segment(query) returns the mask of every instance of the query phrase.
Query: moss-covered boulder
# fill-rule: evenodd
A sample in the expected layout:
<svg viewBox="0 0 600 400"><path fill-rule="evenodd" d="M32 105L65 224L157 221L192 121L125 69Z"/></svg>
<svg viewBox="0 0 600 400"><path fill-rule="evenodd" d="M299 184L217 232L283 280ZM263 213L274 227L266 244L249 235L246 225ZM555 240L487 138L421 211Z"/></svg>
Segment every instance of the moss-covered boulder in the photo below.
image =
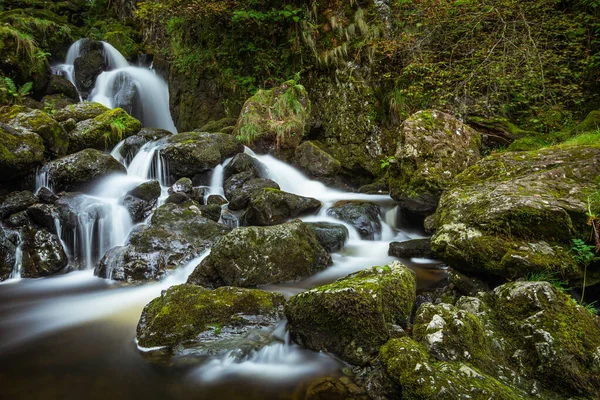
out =
<svg viewBox="0 0 600 400"><path fill-rule="evenodd" d="M116 108L107 111L91 119L85 120L77 123L76 128L69 133L69 152L76 152L88 148L92 148L100 150L109 150L122 140L139 132L141 128L141 122L131 116L121 108Z"/></svg>
<svg viewBox="0 0 600 400"><path fill-rule="evenodd" d="M597 372L600 365L600 319L546 282L513 282L498 287L491 292L481 293L475 297L461 297L455 305L426 303L420 307L415 316L412 338L393 339L381 349L380 358L388 375L401 390L403 397L436 398L442 393L448 398L457 398L468 394L487 399L494 390L502 398L597 398L600 391L600 377ZM455 379L448 380L445 373L456 375Z"/></svg>
<svg viewBox="0 0 600 400"><path fill-rule="evenodd" d="M59 110L64 108L77 102L61 94L54 94L52 95L48 95L44 96L41 100L41 104L43 105L43 109L47 112L54 113ZM59 124L68 132L67 128L61 123Z"/></svg>
<svg viewBox="0 0 600 400"><path fill-rule="evenodd" d="M36 109L32 109L21 106L13 106L11 107L4 107L0 108L0 123L6 123L18 130L27 130L38 134L43 140L46 152L49 157L59 157L65 155L69 144L69 140L67 134L60 124L46 113Z"/></svg>
<svg viewBox="0 0 600 400"><path fill-rule="evenodd" d="M600 110L594 110L589 113L586 118L574 127L571 132L575 134L594 131L600 129Z"/></svg>
<svg viewBox="0 0 600 400"><path fill-rule="evenodd" d="M238 123L236 118L226 117L218 120L212 120L208 122L199 128L199 131L206 132L217 132L230 133L224 130L232 130L234 126Z"/></svg>
<svg viewBox="0 0 600 400"><path fill-rule="evenodd" d="M120 154L125 160L130 161L132 160L144 144L148 142L157 141L172 134L170 131L158 128L143 127L137 134L127 137L124 142L120 150Z"/></svg>
<svg viewBox="0 0 600 400"><path fill-rule="evenodd" d="M161 189L159 182L154 180L140 184L126 193L126 194L120 201L128 210L134 222L142 222L150 213L157 203L157 199L160 197Z"/></svg>
<svg viewBox="0 0 600 400"><path fill-rule="evenodd" d="M92 186L99 180L109 175L117 173L126 173L125 167L116 160L109 154L93 149L87 149L53 161L44 166L44 171L48 173L50 184L55 191L82 191Z"/></svg>
<svg viewBox="0 0 600 400"><path fill-rule="evenodd" d="M75 86L71 82L61 75L57 75L53 74L51 77L47 87L46 88L46 95L63 95L68 98L76 102L79 100L79 95Z"/></svg>
<svg viewBox="0 0 600 400"><path fill-rule="evenodd" d="M294 165L295 165L310 176L316 178L332 178L338 175L341 170L341 163L332 156L321 149L311 141L306 141L299 145L295 153L293 160Z"/></svg>
<svg viewBox="0 0 600 400"><path fill-rule="evenodd" d="M321 202L316 199L308 197L300 196L282 191L277 189L268 188L256 190L252 193L247 209L244 215L244 219L247 224L263 226L280 224L291 218L306 214L316 213L321 207Z"/></svg>
<svg viewBox="0 0 600 400"><path fill-rule="evenodd" d="M381 267L371 267L338 280L334 283L318 287L293 296L286 305L285 313L289 324L289 330L294 341L310 349L317 351L328 351L353 364L365 365L377 355L380 347L392 337L404 334L402 327L407 327L416 295L416 284L415 273L400 263L394 262L389 265Z"/></svg>
<svg viewBox="0 0 600 400"><path fill-rule="evenodd" d="M222 162L238 153L243 151L243 145L230 135L219 133L193 132L187 132L169 136L166 140L166 142L161 148L161 154L168 164L168 168L171 180L175 181L183 177L187 177L195 181L202 178L202 174L206 173Z"/></svg>
<svg viewBox="0 0 600 400"><path fill-rule="evenodd" d="M458 175L450 188L444 193L434 219L438 228L432 239L432 248L436 256L461 271L482 273L510 277L521 276L540 271L549 271L575 285L581 284L583 276L583 267L577 264L569 252L574 238L588 238L591 229L587 224L588 206L595 208L593 195L600 190L597 177L600 172L600 148L593 146L563 146L528 152L512 152L492 155ZM587 283L592 284L600 280L600 271L594 263L587 271Z"/></svg>
<svg viewBox="0 0 600 400"><path fill-rule="evenodd" d="M228 350L239 349L239 342L254 331L274 326L283 316L283 308L285 301L282 295L259 290L224 287L213 290L209 290L195 285L183 284L169 288L149 303L144 309L137 327L137 338L139 346L148 347L190 345L206 354L216 354Z"/></svg>
<svg viewBox="0 0 600 400"><path fill-rule="evenodd" d="M339 201L326 211L328 215L348 223L356 228L362 239L369 240L373 240L381 234L382 227L379 212L379 207L374 203L356 200Z"/></svg>
<svg viewBox="0 0 600 400"><path fill-rule="evenodd" d="M280 86L267 90L260 90L246 101L234 129L234 133L240 140L259 152L266 153L278 150L293 150L299 145L308 129L308 124L311 111L311 103L305 88L293 81L287 81Z"/></svg>
<svg viewBox="0 0 600 400"><path fill-rule="evenodd" d="M274 181L270 179L260 178L255 178L253 171L247 171L233 175L226 180L224 184L224 193L229 202L228 208L232 210L242 210L248 207L248 205L253 194L264 189L272 189L276 190L280 189L279 185Z"/></svg>
<svg viewBox="0 0 600 400"><path fill-rule="evenodd" d="M348 240L349 236L349 231L344 225L327 222L309 222L307 224L314 233L321 244L328 252L332 252L340 250Z"/></svg>
<svg viewBox="0 0 600 400"><path fill-rule="evenodd" d="M435 211L441 194L456 175L479 160L481 140L480 134L454 117L440 111L419 111L403 122L401 130L402 134L395 155L396 162L391 164L388 181L392 198L397 202L400 207L421 215L430 215Z"/></svg>
<svg viewBox="0 0 600 400"><path fill-rule="evenodd" d="M180 204L167 203L156 209L148 225L143 225L132 231L125 245L111 249L105 254L95 271L98 276L115 280L130 282L140 282L158 280L174 269L182 266L212 246L217 239L229 232L229 228L212 220L201 210L201 206L191 200Z"/></svg>
<svg viewBox="0 0 600 400"><path fill-rule="evenodd" d="M235 229L215 243L209 256L205 258L189 277L187 282L208 287L230 286L251 287L271 283L281 283L305 278L325 268L331 261L330 257L320 244L311 229L299 220L289 223L267 227L244 227Z"/></svg>
<svg viewBox="0 0 600 400"><path fill-rule="evenodd" d="M56 112L53 116L56 121L63 122L73 118L77 122L95 118L95 117L108 111L110 109L100 103L84 101L66 107Z"/></svg>
<svg viewBox="0 0 600 400"><path fill-rule="evenodd" d="M6 124L0 123L0 168L3 172L0 176L0 181L8 181L16 179L32 172L43 163L45 147L42 138L35 133L27 130L16 129Z"/></svg>

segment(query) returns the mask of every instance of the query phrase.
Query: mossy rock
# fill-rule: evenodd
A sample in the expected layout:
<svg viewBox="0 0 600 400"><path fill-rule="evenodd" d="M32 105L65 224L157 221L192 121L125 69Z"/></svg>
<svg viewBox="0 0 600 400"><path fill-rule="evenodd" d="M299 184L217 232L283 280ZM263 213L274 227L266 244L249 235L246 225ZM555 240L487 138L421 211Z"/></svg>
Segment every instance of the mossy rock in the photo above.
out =
<svg viewBox="0 0 600 400"><path fill-rule="evenodd" d="M237 119L235 118L226 117L219 120L213 120L208 122L198 129L199 131L204 132L223 132L223 129L226 128L232 127L236 125Z"/></svg>
<svg viewBox="0 0 600 400"><path fill-rule="evenodd" d="M377 354L380 347L392 337L403 334L402 327L407 327L416 295L416 282L415 273L399 262L394 262L386 266L368 268L340 279L333 283L315 288L294 296L288 300L285 311L293 341L303 346L316 351L328 351L348 362L358 365L367 365Z"/></svg>
<svg viewBox="0 0 600 400"><path fill-rule="evenodd" d="M238 160L231 167L227 166L224 172L225 177L238 168L246 168L247 170L237 173L226 178L223 187L225 196L229 202L228 208L232 210L242 210L247 208L253 194L258 191L269 188L276 189L280 189L279 185L274 181L270 179L256 177L260 174L254 164L246 164ZM243 154L238 154L234 159Z"/></svg>
<svg viewBox="0 0 600 400"><path fill-rule="evenodd" d="M355 227L363 240L373 240L381 234L382 227L379 214L380 210L377 204L365 201L355 200L349 200L347 201L339 201L333 204L327 211L328 215L343 221Z"/></svg>
<svg viewBox="0 0 600 400"><path fill-rule="evenodd" d="M443 190L447 188L455 176L468 167L476 163L480 158L481 137L479 133L452 116L435 110L419 111L403 122L401 129L402 133L395 155L396 162L390 165L388 179L390 194L400 207L407 209L411 212L426 216L434 213Z"/></svg>
<svg viewBox="0 0 600 400"><path fill-rule="evenodd" d="M569 253L572 238L587 237L590 229L587 224L588 199L600 189L596 177L600 170L600 148L593 146L563 146L528 152L512 152L490 155L455 178L453 185L444 193L434 219L438 228L432 239L432 248L437 257L445 261L460 271L484 273L508 277L523 276L540 271L550 271L574 285L582 284L583 268L577 264ZM588 284L600 281L600 272L594 267L588 270Z"/></svg>
<svg viewBox="0 0 600 400"><path fill-rule="evenodd" d="M600 110L594 110L589 113L583 121L582 121L572 129L571 133L574 134L596 131L600 129Z"/></svg>
<svg viewBox="0 0 600 400"><path fill-rule="evenodd" d="M73 118L77 123L85 120L92 119L110 110L108 108L100 103L84 101L66 107L56 112L53 116L56 121L63 122Z"/></svg>
<svg viewBox="0 0 600 400"><path fill-rule="evenodd" d="M49 157L59 157L66 154L69 143L69 139L66 132L59 123L50 116L44 112L36 109L32 109L20 106L14 106L10 107L2 107L0 110L0 122L8 124L16 129L25 130L37 133L43 139L46 152Z"/></svg>
<svg viewBox="0 0 600 400"><path fill-rule="evenodd" d="M267 227L243 227L235 229L216 242L212 248L210 255L201 262L188 279L188 283L198 284L207 287L231 286L250 287L272 283L281 283L305 278L323 269L331 263L331 258L320 244L312 231L307 225L299 221Z"/></svg>
<svg viewBox="0 0 600 400"><path fill-rule="evenodd" d="M316 199L308 197L300 196L271 188L255 189L250 198L247 209L244 215L244 220L247 224L252 225L264 226L281 224L289 219L303 215L316 213L321 207L321 202Z"/></svg>
<svg viewBox="0 0 600 400"><path fill-rule="evenodd" d="M216 342L231 341L232 336L241 336L249 331L274 326L283 316L283 306L285 301L282 295L259 290L224 287L213 290L209 290L199 286L183 284L169 288L149 303L144 309L137 327L137 338L139 346L148 347L166 346L171 347L192 342L200 346L216 347Z"/></svg>
<svg viewBox="0 0 600 400"><path fill-rule="evenodd" d="M60 75L52 75L49 83L46 89L46 95L56 95L61 94L75 102L79 101L79 95L75 86L68 80L64 77Z"/></svg>
<svg viewBox="0 0 600 400"><path fill-rule="evenodd" d="M7 124L0 123L0 169L3 171L0 177L0 181L11 181L26 175L32 172L43 163L45 149L43 139L36 133L27 130L15 129Z"/></svg>
<svg viewBox="0 0 600 400"><path fill-rule="evenodd" d="M124 159L130 162L144 145L149 142L160 140L172 134L170 132L164 129L143 127L137 134L127 137L123 143L119 153Z"/></svg>
<svg viewBox="0 0 600 400"><path fill-rule="evenodd" d="M311 111L311 103L305 88L293 81L287 81L280 86L267 90L260 90L246 101L234 129L234 134L243 142L259 152L267 153L282 150L295 149L299 145L308 129L308 124Z"/></svg>
<svg viewBox="0 0 600 400"><path fill-rule="evenodd" d="M161 188L159 182L154 180L140 184L126 193L126 194L120 201L128 210L134 222L142 222L149 216L152 210L157 205L157 200L161 194Z"/></svg>
<svg viewBox="0 0 600 400"><path fill-rule="evenodd" d="M292 162L303 171L312 177L327 177L332 178L338 175L341 170L341 163L332 156L325 152L312 142L306 141L299 145L296 151Z"/></svg>
<svg viewBox="0 0 600 400"><path fill-rule="evenodd" d="M141 122L127 114L127 112L120 108L115 108L98 115L94 119L90 119L78 122L76 127L68 134L70 139L69 148L69 152L76 152L88 148L92 148L100 150L109 150L122 140L139 132L141 128Z"/></svg>
<svg viewBox="0 0 600 400"><path fill-rule="evenodd" d="M109 154L93 149L87 149L53 161L44 166L44 170L48 173L49 179L53 189L58 192L63 191L83 191L93 186L96 182L109 175L117 173L126 174L126 168L116 160Z"/></svg>
<svg viewBox="0 0 600 400"><path fill-rule="evenodd" d="M349 232L345 225L326 222L308 222L307 224L314 233L321 244L328 252L340 251L348 240L349 236Z"/></svg>
<svg viewBox="0 0 600 400"><path fill-rule="evenodd" d="M61 94L53 94L51 95L47 95L42 98L41 103L43 104L44 110L53 116L55 112L68 106L77 103L72 99ZM62 122L61 125L66 132L71 131L66 129Z"/></svg>

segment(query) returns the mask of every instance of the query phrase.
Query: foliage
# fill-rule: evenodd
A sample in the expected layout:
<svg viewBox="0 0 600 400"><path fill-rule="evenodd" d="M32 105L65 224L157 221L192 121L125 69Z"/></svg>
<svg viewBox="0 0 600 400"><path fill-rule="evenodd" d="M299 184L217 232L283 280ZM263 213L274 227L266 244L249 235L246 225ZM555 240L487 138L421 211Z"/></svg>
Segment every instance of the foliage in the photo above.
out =
<svg viewBox="0 0 600 400"><path fill-rule="evenodd" d="M595 246L586 244L583 240L576 238L571 241L573 241L573 245L571 249L571 255L576 262L580 265L584 266L584 273L582 289L581 302L583 302L585 292L587 272L587 269L590 264L595 261L600 260L600 258L596 256L594 252Z"/></svg>
<svg viewBox="0 0 600 400"><path fill-rule="evenodd" d="M9 99L9 103L21 103L22 99L29 94L30 91L32 90L33 84L32 82L28 82L19 88L17 86L11 78L7 77L3 77L2 80L4 85L0 89L1 90L6 91Z"/></svg>
<svg viewBox="0 0 600 400"><path fill-rule="evenodd" d="M528 281L543 281L548 282L554 286L558 290L562 292L568 292L571 288L567 286L566 282L557 277L556 271L544 270L541 271L533 272L527 274L525 278Z"/></svg>
<svg viewBox="0 0 600 400"><path fill-rule="evenodd" d="M121 141L123 138L124 133L127 128L124 119L125 117L122 116L115 119L110 122L110 126L111 132L106 132L104 136L105 146L106 148L110 144L115 144ZM114 137L117 140L113 140Z"/></svg>
<svg viewBox="0 0 600 400"><path fill-rule="evenodd" d="M396 162L396 158L394 156L390 156L380 160L380 168L383 170L389 167L390 164Z"/></svg>

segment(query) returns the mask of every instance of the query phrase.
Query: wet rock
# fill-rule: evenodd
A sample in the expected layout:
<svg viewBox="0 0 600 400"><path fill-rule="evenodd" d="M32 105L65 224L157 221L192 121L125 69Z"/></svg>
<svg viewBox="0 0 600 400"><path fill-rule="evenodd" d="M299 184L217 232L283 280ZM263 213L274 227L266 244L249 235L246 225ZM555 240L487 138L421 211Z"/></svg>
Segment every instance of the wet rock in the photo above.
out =
<svg viewBox="0 0 600 400"><path fill-rule="evenodd" d="M380 347L392 337L402 333L402 327L407 327L415 299L416 289L415 273L399 262L394 262L387 266L368 268L340 279L331 284L318 287L296 295L289 299L285 309L289 330L294 341L303 346L316 351L328 351L353 364L365 365L377 355Z"/></svg>
<svg viewBox="0 0 600 400"><path fill-rule="evenodd" d="M306 214L316 213L321 207L321 202L316 199L292 194L276 189L268 188L254 191L248 204L248 207L244 215L244 219L247 224L260 226L275 225L282 223L289 219Z"/></svg>
<svg viewBox="0 0 600 400"><path fill-rule="evenodd" d="M181 192L176 192L170 194L165 201L165 203L181 204L191 200L185 193Z"/></svg>
<svg viewBox="0 0 600 400"><path fill-rule="evenodd" d="M226 350L238 349L236 342L255 331L275 326L283 316L283 308L285 301L282 295L258 290L226 287L210 290L194 285L185 284L171 287L149 303L143 310L137 329L138 345L145 347L191 345L205 354L216 355Z"/></svg>
<svg viewBox="0 0 600 400"><path fill-rule="evenodd" d="M56 121L63 122L73 118L77 123L85 120L92 119L110 110L108 108L100 103L84 101L66 107L56 112L53 117Z"/></svg>
<svg viewBox="0 0 600 400"><path fill-rule="evenodd" d="M25 190L27 191L14 192L7 196L4 200L0 205L0 218L4 218L12 214L25 210L30 206L38 202L39 200L32 192Z"/></svg>
<svg viewBox="0 0 600 400"><path fill-rule="evenodd" d="M207 205L216 205L221 206L227 203L227 200L222 196L214 194L208 196L207 201L206 200Z"/></svg>
<svg viewBox="0 0 600 400"><path fill-rule="evenodd" d="M201 211L198 204L191 200L181 204L167 203L156 209L148 225L143 225L132 231L125 246L113 248L105 254L95 272L98 276L115 280L131 282L140 282L158 280L174 269L182 266L212 246L217 239L229 232L228 228L209 219Z"/></svg>
<svg viewBox="0 0 600 400"><path fill-rule="evenodd" d="M237 153L233 158L224 168L223 173L224 181L227 181L231 176L245 172L251 171L252 175L252 178L264 178L265 176L264 168L260 162L256 159L248 154L242 153Z"/></svg>
<svg viewBox="0 0 600 400"><path fill-rule="evenodd" d="M127 194L138 198L147 202L156 201L160 196L161 192L161 188L159 182L155 180L150 180L152 181L145 182L139 185L127 192Z"/></svg>
<svg viewBox="0 0 600 400"><path fill-rule="evenodd" d="M54 206L46 204L39 204L34 204L28 207L26 212L31 221L47 230L52 233L57 233L56 230L55 218L59 215L58 214Z"/></svg>
<svg viewBox="0 0 600 400"><path fill-rule="evenodd" d="M381 224L379 214L379 207L373 203L362 201L338 201L327 211L327 215L337 218L355 227L358 231L362 239L369 240L373 240L381 234Z"/></svg>
<svg viewBox="0 0 600 400"><path fill-rule="evenodd" d="M223 161L239 152L243 151L243 145L230 135L215 133L187 132L169 136L161 149L161 154L168 164L170 178L174 181L185 176L196 182L195 178L198 174L200 180L202 174L211 170Z"/></svg>
<svg viewBox="0 0 600 400"><path fill-rule="evenodd" d="M299 168L310 176L315 178L324 177L333 177L337 176L341 169L341 163L332 156L327 153L310 141L306 141L299 145L294 156L293 163Z"/></svg>
<svg viewBox="0 0 600 400"><path fill-rule="evenodd" d="M23 254L22 278L36 278L50 275L58 272L68 265L68 260L67 256L57 235L50 232L42 228L32 227L25 229L23 235L23 244L22 248Z"/></svg>
<svg viewBox="0 0 600 400"><path fill-rule="evenodd" d="M26 226L31 222L26 211L19 211L9 216L3 221L5 225L10 228L20 228Z"/></svg>
<svg viewBox="0 0 600 400"><path fill-rule="evenodd" d="M77 102L70 98L65 96L61 94L55 94L53 95L47 95L42 98L41 102L43 111L51 113L61 109L69 105L75 104ZM62 123L58 123L64 128L66 132L67 131L66 127Z"/></svg>
<svg viewBox="0 0 600 400"><path fill-rule="evenodd" d="M187 178L181 178L175 182L168 190L168 194L178 193L182 193L188 197L193 198L194 194L194 190L191 179Z"/></svg>
<svg viewBox="0 0 600 400"><path fill-rule="evenodd" d="M74 85L63 76L53 74L50 79L50 81L46 89L46 93L49 95L63 95L75 102L79 101L79 95Z"/></svg>
<svg viewBox="0 0 600 400"><path fill-rule="evenodd" d="M16 247L6 236L3 229L0 229L0 281L3 281L9 278L14 266L16 259L15 260Z"/></svg>
<svg viewBox="0 0 600 400"><path fill-rule="evenodd" d="M45 149L43 141L41 137L35 133L25 130L17 130L6 124L0 123L0 169L3 171L0 177L0 181L11 181L26 175L34 171L36 167L40 166L44 159L44 153Z"/></svg>
<svg viewBox="0 0 600 400"><path fill-rule="evenodd" d="M391 242L389 248L388 255L401 258L433 258L433 254L431 248L430 239L413 239L408 241L398 242Z"/></svg>
<svg viewBox="0 0 600 400"><path fill-rule="evenodd" d="M212 247L210 255L201 262L188 279L188 283L196 284L207 287L231 286L250 287L271 283L279 283L296 280L307 277L325 268L331 261L330 257L319 243L315 235L306 224L299 221L295 221L281 225L266 227L249 227L237 228L222 238Z"/></svg>
<svg viewBox="0 0 600 400"><path fill-rule="evenodd" d="M433 110L418 112L403 122L401 138L395 154L396 162L390 165L389 174L390 194L400 207L405 208L414 213L426 216L432 214L436 210L439 199L444 189L448 187L455 176L468 167L476 163L480 158L481 137L479 133L457 119L447 114Z"/></svg>
<svg viewBox="0 0 600 400"><path fill-rule="evenodd" d="M20 131L28 131L36 133L42 138L44 145L46 154L50 157L59 157L66 154L69 143L69 139L67 134L60 124L46 113L42 111L21 106L0 107L0 123L5 123Z"/></svg>
<svg viewBox="0 0 600 400"><path fill-rule="evenodd" d="M532 152L510 152L490 155L455 178L453 185L444 193L434 220L437 229L431 240L432 249L436 256L458 270L467 273L472 272L513 278L541 271L549 271L572 285L581 285L583 278L583 267L577 264L569 252L572 238L589 236L590 228L587 224L587 210L590 193L596 192L598 187L595 178L600 172L600 149L593 146L554 147ZM600 269L594 267L587 270L587 285L600 281Z"/></svg>
<svg viewBox="0 0 600 400"><path fill-rule="evenodd" d="M77 123L76 128L69 133L69 152L71 153L90 148L101 150L106 150L110 149L123 139L136 134L141 128L141 122L127 114L122 108L116 108L107 111L91 119L85 120Z"/></svg>
<svg viewBox="0 0 600 400"><path fill-rule="evenodd" d="M209 204L201 206L200 207L201 213L208 218L216 222L219 222L222 210L222 206L212 203L214 204Z"/></svg>
<svg viewBox="0 0 600 400"><path fill-rule="evenodd" d="M157 141L171 134L169 131L157 128L153 128L143 127L137 134L127 137L124 142L120 150L120 155L125 159L131 161L141 148L145 144L152 141Z"/></svg>
<svg viewBox="0 0 600 400"><path fill-rule="evenodd" d="M161 189L159 182L155 180L143 183L128 192L123 198L121 202L128 210L134 222L141 222L147 218L157 203L157 199L160 197Z"/></svg>
<svg viewBox="0 0 600 400"><path fill-rule="evenodd" d="M341 250L341 249L347 241L349 237L349 232L345 225L326 222L311 222L306 223L315 234L318 240L329 253Z"/></svg>
<svg viewBox="0 0 600 400"><path fill-rule="evenodd" d="M74 65L74 79L77 87L83 98L87 98L95 84L98 75L109 68L104 55L101 50L92 50L75 59Z"/></svg>
<svg viewBox="0 0 600 400"><path fill-rule="evenodd" d="M109 154L93 149L87 149L51 162L45 165L45 169L48 173L52 187L57 191L76 191L85 189L91 187L101 179L109 175L117 173L126 173L125 167L116 160Z"/></svg>
<svg viewBox="0 0 600 400"><path fill-rule="evenodd" d="M66 229L74 229L78 227L78 216L84 212L88 215L90 219L95 219L102 214L102 208L90 206L90 202L87 196L80 193L64 193L55 203L55 208L58 214L62 227Z"/></svg>
<svg viewBox="0 0 600 400"><path fill-rule="evenodd" d="M260 178L256 178L255 171L251 170L247 170L231 176L224 182L224 192L225 196L229 201L229 206L231 210L241 210L247 207L251 197L254 192L263 189L268 188L279 189L279 185L275 182L269 179Z"/></svg>

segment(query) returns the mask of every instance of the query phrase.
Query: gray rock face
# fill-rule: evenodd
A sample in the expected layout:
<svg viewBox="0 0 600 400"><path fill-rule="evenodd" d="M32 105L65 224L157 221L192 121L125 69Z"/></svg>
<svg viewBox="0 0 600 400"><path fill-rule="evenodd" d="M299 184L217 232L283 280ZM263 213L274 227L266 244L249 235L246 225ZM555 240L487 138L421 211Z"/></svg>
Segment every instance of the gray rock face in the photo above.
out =
<svg viewBox="0 0 600 400"><path fill-rule="evenodd" d="M307 224L314 233L323 247L330 253L336 251L341 250L344 245L347 241L349 237L349 231L344 225L325 222L309 222Z"/></svg>
<svg viewBox="0 0 600 400"><path fill-rule="evenodd" d="M30 191L21 191L19 192L14 192L7 196L4 200L0 205L0 218L4 218L12 214L25 210L30 206L38 202L38 198Z"/></svg>
<svg viewBox="0 0 600 400"><path fill-rule="evenodd" d="M87 98L91 90L94 87L97 76L108 68L105 57L101 50L91 50L76 59L74 63L74 71L75 81L77 88L83 97Z"/></svg>
<svg viewBox="0 0 600 400"><path fill-rule="evenodd" d="M268 227L245 227L235 229L215 243L211 250L210 255L201 262L188 279L188 283L196 284L207 287L233 286L242 287L255 287L262 284L287 282L307 277L325 268L331 261L330 257L317 240L315 235L306 224L299 221Z"/></svg>
<svg viewBox="0 0 600 400"><path fill-rule="evenodd" d="M379 216L379 207L373 203L361 201L338 201L326 213L331 216L346 222L355 227L358 231L362 239L369 240L374 240L377 236L381 234L381 224Z"/></svg>

